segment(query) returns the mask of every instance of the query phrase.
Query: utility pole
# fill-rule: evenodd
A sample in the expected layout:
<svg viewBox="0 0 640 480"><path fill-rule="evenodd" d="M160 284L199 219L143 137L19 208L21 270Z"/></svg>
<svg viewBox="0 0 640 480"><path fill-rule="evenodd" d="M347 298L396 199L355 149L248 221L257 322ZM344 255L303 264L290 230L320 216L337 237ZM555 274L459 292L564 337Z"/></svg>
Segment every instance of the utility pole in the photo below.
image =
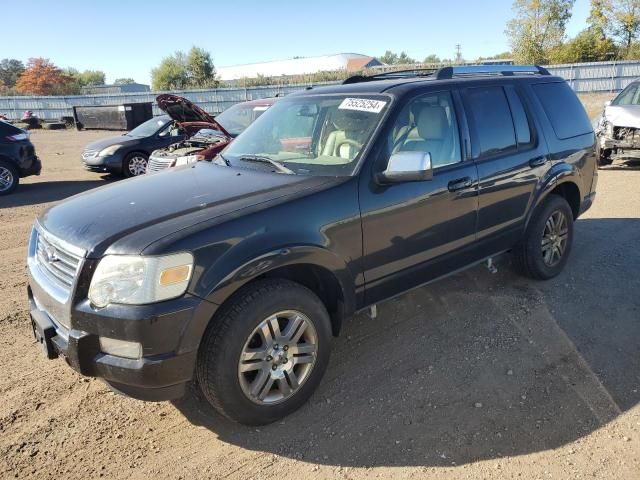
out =
<svg viewBox="0 0 640 480"><path fill-rule="evenodd" d="M459 64L463 63L463 61L461 51L461 44L456 44L455 49L456 47L455 64Z"/></svg>

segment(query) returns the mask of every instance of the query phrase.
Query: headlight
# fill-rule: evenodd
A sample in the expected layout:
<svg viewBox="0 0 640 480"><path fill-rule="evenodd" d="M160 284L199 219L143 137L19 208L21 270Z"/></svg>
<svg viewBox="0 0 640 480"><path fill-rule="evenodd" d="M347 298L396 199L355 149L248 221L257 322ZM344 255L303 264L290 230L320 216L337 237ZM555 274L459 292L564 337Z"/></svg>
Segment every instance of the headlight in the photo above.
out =
<svg viewBox="0 0 640 480"><path fill-rule="evenodd" d="M89 299L94 306L102 308L112 303L139 305L153 303L181 296L187 289L193 267L193 256L187 252L158 257L107 255L101 259L91 281L89 292Z"/></svg>
<svg viewBox="0 0 640 480"><path fill-rule="evenodd" d="M121 145L117 144L105 148L98 153L98 156L105 156L114 154L120 147L121 149Z"/></svg>
<svg viewBox="0 0 640 480"><path fill-rule="evenodd" d="M610 137L613 137L613 124L605 120L604 123L604 130L606 135Z"/></svg>
<svg viewBox="0 0 640 480"><path fill-rule="evenodd" d="M173 166L180 166L189 164L197 162L205 159L206 158L202 155L196 154L192 155L184 156L176 158L175 162L174 162Z"/></svg>

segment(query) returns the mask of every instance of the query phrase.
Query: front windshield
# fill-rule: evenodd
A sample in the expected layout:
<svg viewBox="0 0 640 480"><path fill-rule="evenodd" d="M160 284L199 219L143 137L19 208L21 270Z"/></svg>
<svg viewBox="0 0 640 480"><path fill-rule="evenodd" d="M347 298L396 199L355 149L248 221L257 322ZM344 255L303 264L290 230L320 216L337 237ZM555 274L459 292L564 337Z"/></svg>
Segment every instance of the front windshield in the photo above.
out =
<svg viewBox="0 0 640 480"><path fill-rule="evenodd" d="M250 168L260 168L247 162L252 158L261 157L275 161L285 166L294 173L302 175L327 175L334 176L351 175L354 171L359 154L368 141L374 130L381 120L389 99L383 96L354 97L340 96L317 96L289 97L270 107L265 114L233 142L223 153L224 159L232 165Z"/></svg>
<svg viewBox="0 0 640 480"><path fill-rule="evenodd" d="M629 86L614 99L611 104L614 105L618 105L622 106L627 105L640 105L640 84L634 83Z"/></svg>
<svg viewBox="0 0 640 480"><path fill-rule="evenodd" d="M229 134L235 137L241 133L252 123L268 109L269 105L255 105L237 104L220 113L215 119Z"/></svg>
<svg viewBox="0 0 640 480"><path fill-rule="evenodd" d="M159 117L153 118L141 124L129 132L128 135L134 137L148 137L154 134L163 126L169 121L168 117L163 116Z"/></svg>

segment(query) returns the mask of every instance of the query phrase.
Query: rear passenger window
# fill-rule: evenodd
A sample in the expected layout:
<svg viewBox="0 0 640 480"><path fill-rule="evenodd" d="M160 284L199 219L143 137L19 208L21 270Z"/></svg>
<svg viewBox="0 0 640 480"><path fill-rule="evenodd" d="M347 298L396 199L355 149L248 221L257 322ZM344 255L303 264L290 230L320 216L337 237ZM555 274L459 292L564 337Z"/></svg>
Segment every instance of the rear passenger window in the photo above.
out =
<svg viewBox="0 0 640 480"><path fill-rule="evenodd" d="M483 157L500 154L507 151L516 149L516 139L514 127L508 102L503 87L497 86L495 87L487 87L471 88L465 91L465 103L472 125L472 131L474 135L474 158Z"/></svg>
<svg viewBox="0 0 640 480"><path fill-rule="evenodd" d="M541 103L545 111L555 133L559 140L566 139L592 132L592 126L581 103L566 82L555 82L557 83L535 84L531 86Z"/></svg>

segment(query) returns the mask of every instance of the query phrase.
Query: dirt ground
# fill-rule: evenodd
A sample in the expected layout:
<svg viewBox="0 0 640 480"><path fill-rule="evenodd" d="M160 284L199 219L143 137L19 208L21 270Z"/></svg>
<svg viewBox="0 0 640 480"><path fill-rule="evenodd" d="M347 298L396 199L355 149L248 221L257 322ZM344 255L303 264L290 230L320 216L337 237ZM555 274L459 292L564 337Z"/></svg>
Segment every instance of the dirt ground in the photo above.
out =
<svg viewBox="0 0 640 480"><path fill-rule="evenodd" d="M85 143L111 134L104 132L42 132L31 135L45 167L42 176L26 179L14 195L0 199L0 478L68 478L167 479L236 478L272 479L291 478L327 479L412 478L476 479L487 478L558 479L579 478L640 480L640 164L618 164L600 171L596 205L577 222L574 249L564 273L550 282L534 282L516 275L508 256L497 259L498 274L480 266L380 305L377 320L361 315L349 322L335 342L330 367L318 391L304 408L280 423L258 429L235 425L217 416L195 392L175 403L144 403L111 393L101 381L81 377L60 360L46 361L34 343L27 314L25 261L28 232L35 217L52 203L109 181L81 169L79 154Z"/></svg>

